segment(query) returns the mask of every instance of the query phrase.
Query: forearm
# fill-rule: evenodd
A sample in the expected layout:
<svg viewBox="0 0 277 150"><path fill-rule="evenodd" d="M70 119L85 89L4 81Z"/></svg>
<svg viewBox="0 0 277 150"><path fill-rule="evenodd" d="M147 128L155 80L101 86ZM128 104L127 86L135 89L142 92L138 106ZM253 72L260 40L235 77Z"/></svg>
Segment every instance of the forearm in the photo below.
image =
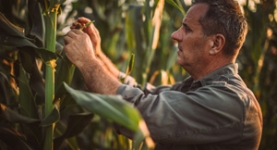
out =
<svg viewBox="0 0 277 150"><path fill-rule="evenodd" d="M100 50L98 50L96 54L96 57L100 60L102 64L107 70L110 74L116 78L118 78L120 74L120 72L117 68L105 54Z"/></svg>
<svg viewBox="0 0 277 150"><path fill-rule="evenodd" d="M102 52L100 48L97 51L96 49L97 54L96 52L96 57L97 57L99 61L102 65L111 75L112 76L119 79L125 78L124 79L123 83L125 84L132 85L132 86L137 85L137 83L135 79L133 77L129 76L128 76L124 73L117 69L117 68L107 56Z"/></svg>
<svg viewBox="0 0 277 150"><path fill-rule="evenodd" d="M103 67L99 61L100 60L93 59L95 60L92 60L85 65L78 67L82 74L86 85L89 91L102 94L116 94L117 89L121 83Z"/></svg>

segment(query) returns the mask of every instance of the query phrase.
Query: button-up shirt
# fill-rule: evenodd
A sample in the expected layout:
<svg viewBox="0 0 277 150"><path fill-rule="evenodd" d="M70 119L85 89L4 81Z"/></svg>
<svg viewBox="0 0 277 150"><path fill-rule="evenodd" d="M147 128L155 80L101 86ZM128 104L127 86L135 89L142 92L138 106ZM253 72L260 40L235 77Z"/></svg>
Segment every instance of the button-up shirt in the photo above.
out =
<svg viewBox="0 0 277 150"><path fill-rule="evenodd" d="M261 137L262 129L262 114L259 104L254 95L247 87L241 78L238 74L238 69L237 64L230 64L213 72L201 79L196 81L189 77L182 82L169 86L162 86L152 89L141 89L137 87L122 85L118 88L117 93L121 95L126 100L132 103L139 110L149 129L151 136L156 143L156 149L175 150L224 150L254 150L258 149ZM124 130L119 129L124 135Z"/></svg>

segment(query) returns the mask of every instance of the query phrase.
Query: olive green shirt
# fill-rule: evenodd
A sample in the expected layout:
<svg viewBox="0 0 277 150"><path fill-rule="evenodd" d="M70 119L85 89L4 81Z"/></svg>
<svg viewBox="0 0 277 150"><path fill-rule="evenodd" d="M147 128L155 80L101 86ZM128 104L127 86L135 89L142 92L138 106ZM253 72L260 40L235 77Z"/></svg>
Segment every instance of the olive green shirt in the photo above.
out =
<svg viewBox="0 0 277 150"><path fill-rule="evenodd" d="M126 100L132 103L140 112L146 122L152 138L156 143L156 150L209 150L254 150L258 149L261 137L262 129L262 113L258 102L252 92L246 86L238 74L238 69L237 64L230 64L219 69L211 73L200 80L194 82L191 77L183 81L172 86L162 86L150 90L146 89L142 90L140 88L126 85L121 85L116 92ZM119 127L119 132L124 134L125 130Z"/></svg>

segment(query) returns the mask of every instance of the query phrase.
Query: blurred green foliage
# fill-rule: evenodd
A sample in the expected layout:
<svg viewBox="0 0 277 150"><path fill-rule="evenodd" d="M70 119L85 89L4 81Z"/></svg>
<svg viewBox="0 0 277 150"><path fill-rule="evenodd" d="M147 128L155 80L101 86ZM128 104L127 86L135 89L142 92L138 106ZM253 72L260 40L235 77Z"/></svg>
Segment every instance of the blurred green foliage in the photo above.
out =
<svg viewBox="0 0 277 150"><path fill-rule="evenodd" d="M132 53L135 53L134 69L131 73L142 86L148 81L154 85L171 84L184 79L188 74L180 67L175 63L176 55L176 45L171 39L171 33L178 29L181 25L184 13L190 6L183 1L174 0L175 3L185 9L183 13L178 9L169 3L164 3L160 22L159 37L157 46L153 48L153 45L155 28L158 22L152 21L159 1L157 0L72 0L67 0L61 7L61 13L58 19L57 50L61 58L62 52L63 38L72 22L78 17L83 16L95 21L94 24L98 29L102 38L102 49L121 71L125 72ZM263 135L260 147L261 150L273 150L277 149L277 81L277 29L276 0L260 0L259 3L251 0L247 0L242 5L249 27L248 35L237 60L240 74L248 86L255 94L262 108L264 120L263 129ZM81 148L108 149L126 149L131 142L125 137L116 134L110 122L100 117L96 116L84 131L75 137L68 138L66 144L62 145L66 148L70 147L73 149ZM19 56L17 51L14 47L3 46L1 42L0 51L0 70L1 76L0 97L1 103L12 109L17 109L18 97L18 89L15 78L20 70L17 61ZM0 11L13 23L25 29L25 34L28 33L29 37L37 36L36 45L44 45L39 39L43 38L38 30L44 27L38 28L32 24L42 22L39 18L29 17L28 9L35 0L0 0ZM71 86L80 90L86 90L79 71L75 70L72 81ZM64 107L66 103L75 103L72 101L61 101L61 108L71 112L82 112L82 108L78 107ZM56 126L59 130L55 131L62 133L65 129L65 125L59 122ZM37 104L41 103L41 92L37 91L36 100ZM68 112L60 115L69 116ZM44 69L43 64L39 73ZM67 60L59 59L58 62ZM35 121L29 120L30 122L35 123ZM28 1L29 6L25 5Z"/></svg>

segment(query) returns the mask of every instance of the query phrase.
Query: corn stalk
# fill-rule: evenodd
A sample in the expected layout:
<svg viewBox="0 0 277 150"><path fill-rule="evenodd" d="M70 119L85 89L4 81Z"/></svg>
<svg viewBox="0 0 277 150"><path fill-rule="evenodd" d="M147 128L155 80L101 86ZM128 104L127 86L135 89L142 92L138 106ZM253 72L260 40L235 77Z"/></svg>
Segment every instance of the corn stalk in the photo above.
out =
<svg viewBox="0 0 277 150"><path fill-rule="evenodd" d="M144 86L146 83L147 75L149 72L151 63L156 50L159 38L160 29L161 25L161 20L162 14L164 7L164 0L159 0L157 4L157 6L154 12L154 15L151 21L150 16L152 15L150 14L149 5L150 1L146 0L145 17L146 15L145 28L145 32L147 37L147 41L146 41L148 44L145 57L145 63L142 64L143 70L144 71L142 75L143 79L142 85Z"/></svg>
<svg viewBox="0 0 277 150"><path fill-rule="evenodd" d="M154 8L150 6L150 1L146 0L143 7L139 5L134 5L130 6L130 10L127 15L126 20L126 28L127 32L126 33L128 49L135 53L136 57L134 70L133 75L136 79L138 83L140 83L143 87L147 80L147 76L149 72L151 63L153 61L153 57L156 49L159 37L159 33L161 24L161 18L164 6L164 0L155 0ZM145 18L143 21L143 17Z"/></svg>
<svg viewBox="0 0 277 150"><path fill-rule="evenodd" d="M45 36L45 48L51 52L55 52L56 34L57 18L58 12L60 8L60 4L58 4L57 0L54 0L50 1L50 5L48 7L47 2L47 0L45 0L45 5L46 9L45 20L46 29ZM45 86L45 118L49 115L50 115L51 111L54 109L53 102L55 95L55 82L54 84L55 79L54 72L56 64L56 61L57 60L53 59L47 62L46 63L46 74L45 81L46 79ZM53 124L52 124L45 127L45 134L44 147L43 145L44 150L52 150L53 148L53 138L54 128Z"/></svg>

